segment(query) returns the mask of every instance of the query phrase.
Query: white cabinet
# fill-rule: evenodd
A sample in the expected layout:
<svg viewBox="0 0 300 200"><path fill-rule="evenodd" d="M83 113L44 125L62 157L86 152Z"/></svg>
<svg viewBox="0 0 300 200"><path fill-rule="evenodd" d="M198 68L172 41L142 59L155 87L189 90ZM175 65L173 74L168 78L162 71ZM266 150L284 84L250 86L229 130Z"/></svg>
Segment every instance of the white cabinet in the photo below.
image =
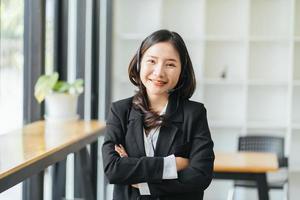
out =
<svg viewBox="0 0 300 200"><path fill-rule="evenodd" d="M134 94L134 89L129 82L127 71L128 65L130 60L136 52L143 38L159 29L168 29L173 30L181 34L185 41L192 59L197 79L197 89L192 99L203 102L207 108L209 121L212 132L213 138L220 141L217 137L226 138L224 134L234 136L253 133L262 134L274 134L286 137L286 151L292 164L291 170L300 171L300 159L298 155L300 143L300 23L300 0L147 0L114 0L113 14L113 100L124 98ZM222 141L216 144L222 146ZM223 149L218 145L217 149ZM236 143L235 139L231 140Z"/></svg>

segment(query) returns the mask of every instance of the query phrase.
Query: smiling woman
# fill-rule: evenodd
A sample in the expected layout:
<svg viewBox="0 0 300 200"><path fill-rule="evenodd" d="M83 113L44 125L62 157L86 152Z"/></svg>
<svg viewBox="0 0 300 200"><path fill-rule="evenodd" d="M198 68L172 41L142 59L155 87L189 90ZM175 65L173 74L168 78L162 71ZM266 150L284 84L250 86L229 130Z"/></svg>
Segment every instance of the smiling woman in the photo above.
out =
<svg viewBox="0 0 300 200"><path fill-rule="evenodd" d="M157 102L162 104L166 104L168 97L168 90L175 88L180 76L181 70L181 65L179 55L178 53L171 43L167 42L160 42L150 47L144 54L141 62L141 66L140 77L143 84L146 88L148 96L151 102L157 101ZM154 111L158 111L162 109L152 107ZM162 105L160 108L164 106Z"/></svg>
<svg viewBox="0 0 300 200"><path fill-rule="evenodd" d="M132 97L118 101L113 103L108 117L104 143L102 149L105 174L111 183L115 184L113 196L115 200L151 199L170 200L182 199L193 200L202 200L204 191L211 183L214 158L213 144L207 122L206 110L203 104L189 100L195 89L196 82L192 64L185 43L178 33L165 30L160 30L153 33L142 42L136 54L131 60L128 71L130 80L138 89L137 93Z"/></svg>

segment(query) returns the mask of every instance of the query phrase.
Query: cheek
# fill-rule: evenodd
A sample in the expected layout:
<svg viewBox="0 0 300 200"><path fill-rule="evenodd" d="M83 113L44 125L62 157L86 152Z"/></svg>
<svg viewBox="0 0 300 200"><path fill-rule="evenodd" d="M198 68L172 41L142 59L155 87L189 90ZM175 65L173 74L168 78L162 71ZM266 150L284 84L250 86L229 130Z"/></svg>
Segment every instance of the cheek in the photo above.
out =
<svg viewBox="0 0 300 200"><path fill-rule="evenodd" d="M143 83L145 83L145 82L147 78L147 73L142 67L140 73L140 78Z"/></svg>
<svg viewBox="0 0 300 200"><path fill-rule="evenodd" d="M173 73L173 78L172 78L175 83L177 83L178 82L180 77L180 72L182 71L175 71L177 72Z"/></svg>

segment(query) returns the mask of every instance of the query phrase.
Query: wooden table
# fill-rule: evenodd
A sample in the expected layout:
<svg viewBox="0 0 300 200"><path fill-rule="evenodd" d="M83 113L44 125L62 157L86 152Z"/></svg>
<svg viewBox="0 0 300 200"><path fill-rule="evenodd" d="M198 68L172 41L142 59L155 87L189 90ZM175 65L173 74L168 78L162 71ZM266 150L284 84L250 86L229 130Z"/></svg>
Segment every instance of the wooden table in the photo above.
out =
<svg viewBox="0 0 300 200"><path fill-rule="evenodd" d="M96 142L98 138L101 134L105 126L104 124L98 121L81 121L56 124L54 123L50 124L43 121L40 121L27 125L23 128L4 135L0 135L0 192L1 192L32 176L32 175L37 174L49 166L65 159L68 154L80 151L86 147L86 145Z"/></svg>
<svg viewBox="0 0 300 200"><path fill-rule="evenodd" d="M214 178L217 179L245 180L251 180L257 182L259 198L261 200L267 200L269 199L267 182L266 173L278 170L278 162L276 154L271 153L249 152L224 153L223 153L219 152L221 153L216 153L214 167Z"/></svg>

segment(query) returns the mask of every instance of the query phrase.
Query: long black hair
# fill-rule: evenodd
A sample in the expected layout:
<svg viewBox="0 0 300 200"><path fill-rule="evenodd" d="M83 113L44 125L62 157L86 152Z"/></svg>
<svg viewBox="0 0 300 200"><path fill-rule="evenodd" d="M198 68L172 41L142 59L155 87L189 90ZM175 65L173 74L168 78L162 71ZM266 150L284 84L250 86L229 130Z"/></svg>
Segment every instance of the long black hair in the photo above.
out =
<svg viewBox="0 0 300 200"><path fill-rule="evenodd" d="M144 127L146 131L156 127L161 126L164 121L164 117L153 111L149 106L149 102L145 86L142 83L140 76L140 67L142 58L147 49L156 44L162 42L170 42L179 54L181 65L181 73L177 84L175 88L169 91L173 93L177 93L178 98L185 99L189 99L193 95L196 85L196 81L195 77L192 63L187 49L185 44L182 38L178 33L171 31L163 29L154 32L143 40L141 44L136 53L132 59L129 65L128 72L130 81L139 88L133 98L133 105L136 109L140 109L144 115Z"/></svg>

